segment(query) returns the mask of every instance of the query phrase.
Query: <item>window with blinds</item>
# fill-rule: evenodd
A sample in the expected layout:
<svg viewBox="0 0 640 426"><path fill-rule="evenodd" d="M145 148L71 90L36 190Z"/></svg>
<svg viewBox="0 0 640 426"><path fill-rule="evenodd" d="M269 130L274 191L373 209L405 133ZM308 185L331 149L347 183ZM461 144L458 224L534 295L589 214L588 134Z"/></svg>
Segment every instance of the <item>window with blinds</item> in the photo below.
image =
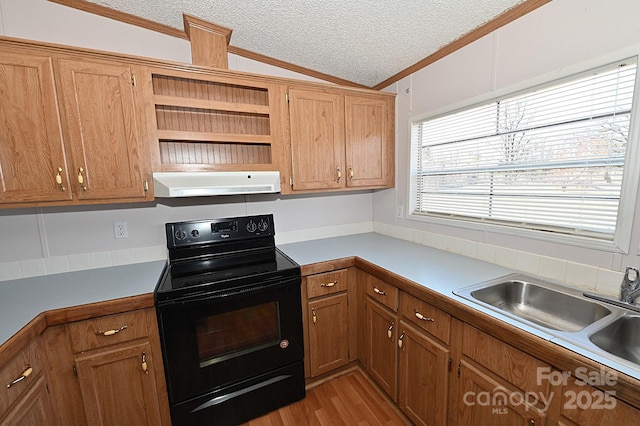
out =
<svg viewBox="0 0 640 426"><path fill-rule="evenodd" d="M615 233L625 167L637 61L633 59L595 70L576 78L548 85L440 117L412 122L413 153L412 214L417 215L434 215L570 234L586 235L612 240Z"/></svg>

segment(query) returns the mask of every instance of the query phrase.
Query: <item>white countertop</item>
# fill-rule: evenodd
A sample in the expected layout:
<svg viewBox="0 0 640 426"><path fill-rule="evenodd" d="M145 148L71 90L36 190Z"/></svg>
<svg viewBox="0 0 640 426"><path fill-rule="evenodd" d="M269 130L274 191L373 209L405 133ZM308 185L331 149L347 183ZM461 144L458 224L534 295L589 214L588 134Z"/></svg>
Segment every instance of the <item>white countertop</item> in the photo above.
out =
<svg viewBox="0 0 640 426"><path fill-rule="evenodd" d="M323 239L280 245L280 249L301 265L333 260L353 256L357 256L378 266L482 312L486 313L546 340L580 354L640 380L640 367L598 350L594 351L578 345L494 310L487 308L456 295L452 291L504 276L517 271L482 261L375 233L367 233L348 236Z"/></svg>
<svg viewBox="0 0 640 426"><path fill-rule="evenodd" d="M615 357L605 356L574 345L548 333L495 311L476 304L454 294L454 290L500 277L517 271L493 264L375 233L360 234L279 245L280 249L300 265L305 265L356 256L425 287L502 320L539 337L557 344L640 380L640 369L618 361ZM163 271L165 261L150 262L52 275L0 282L0 345L5 342L40 313L51 310L152 293Z"/></svg>
<svg viewBox="0 0 640 426"><path fill-rule="evenodd" d="M57 309L152 293L163 271L166 261L149 262L79 271L0 282L0 344L2 344L42 312Z"/></svg>

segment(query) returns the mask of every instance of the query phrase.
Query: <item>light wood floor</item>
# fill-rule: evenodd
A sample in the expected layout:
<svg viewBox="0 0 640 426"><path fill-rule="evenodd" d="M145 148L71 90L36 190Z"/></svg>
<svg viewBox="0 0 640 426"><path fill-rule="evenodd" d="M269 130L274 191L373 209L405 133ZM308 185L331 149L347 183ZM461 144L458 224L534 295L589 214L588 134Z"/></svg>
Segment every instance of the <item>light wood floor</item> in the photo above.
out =
<svg viewBox="0 0 640 426"><path fill-rule="evenodd" d="M315 426L344 426L405 425L410 424L391 404L382 394L364 375L361 370L355 370L307 390L307 395L305 399L248 422L244 426L300 426L304 425Z"/></svg>

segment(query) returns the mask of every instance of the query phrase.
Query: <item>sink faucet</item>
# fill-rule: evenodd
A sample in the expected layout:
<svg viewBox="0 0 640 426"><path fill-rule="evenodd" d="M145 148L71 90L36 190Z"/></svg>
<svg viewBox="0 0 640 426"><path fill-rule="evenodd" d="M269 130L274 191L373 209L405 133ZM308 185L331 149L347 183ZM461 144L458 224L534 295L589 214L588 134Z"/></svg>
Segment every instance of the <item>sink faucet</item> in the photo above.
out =
<svg viewBox="0 0 640 426"><path fill-rule="evenodd" d="M634 304L634 300L640 296L640 274L638 268L627 266L624 277L621 285L620 300L624 303L630 304ZM634 279L631 278L632 272L634 273Z"/></svg>

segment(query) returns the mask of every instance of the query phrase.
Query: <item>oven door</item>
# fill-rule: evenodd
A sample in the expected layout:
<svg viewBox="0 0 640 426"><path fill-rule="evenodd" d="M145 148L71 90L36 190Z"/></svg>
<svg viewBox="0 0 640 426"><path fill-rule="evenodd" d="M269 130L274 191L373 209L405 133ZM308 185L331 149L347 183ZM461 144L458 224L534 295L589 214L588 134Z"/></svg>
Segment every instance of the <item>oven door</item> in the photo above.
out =
<svg viewBox="0 0 640 426"><path fill-rule="evenodd" d="M196 300L159 305L157 309L170 401L174 404L204 393L302 361L304 355L300 287L300 277L283 281L259 284L259 289L209 298L205 296Z"/></svg>

